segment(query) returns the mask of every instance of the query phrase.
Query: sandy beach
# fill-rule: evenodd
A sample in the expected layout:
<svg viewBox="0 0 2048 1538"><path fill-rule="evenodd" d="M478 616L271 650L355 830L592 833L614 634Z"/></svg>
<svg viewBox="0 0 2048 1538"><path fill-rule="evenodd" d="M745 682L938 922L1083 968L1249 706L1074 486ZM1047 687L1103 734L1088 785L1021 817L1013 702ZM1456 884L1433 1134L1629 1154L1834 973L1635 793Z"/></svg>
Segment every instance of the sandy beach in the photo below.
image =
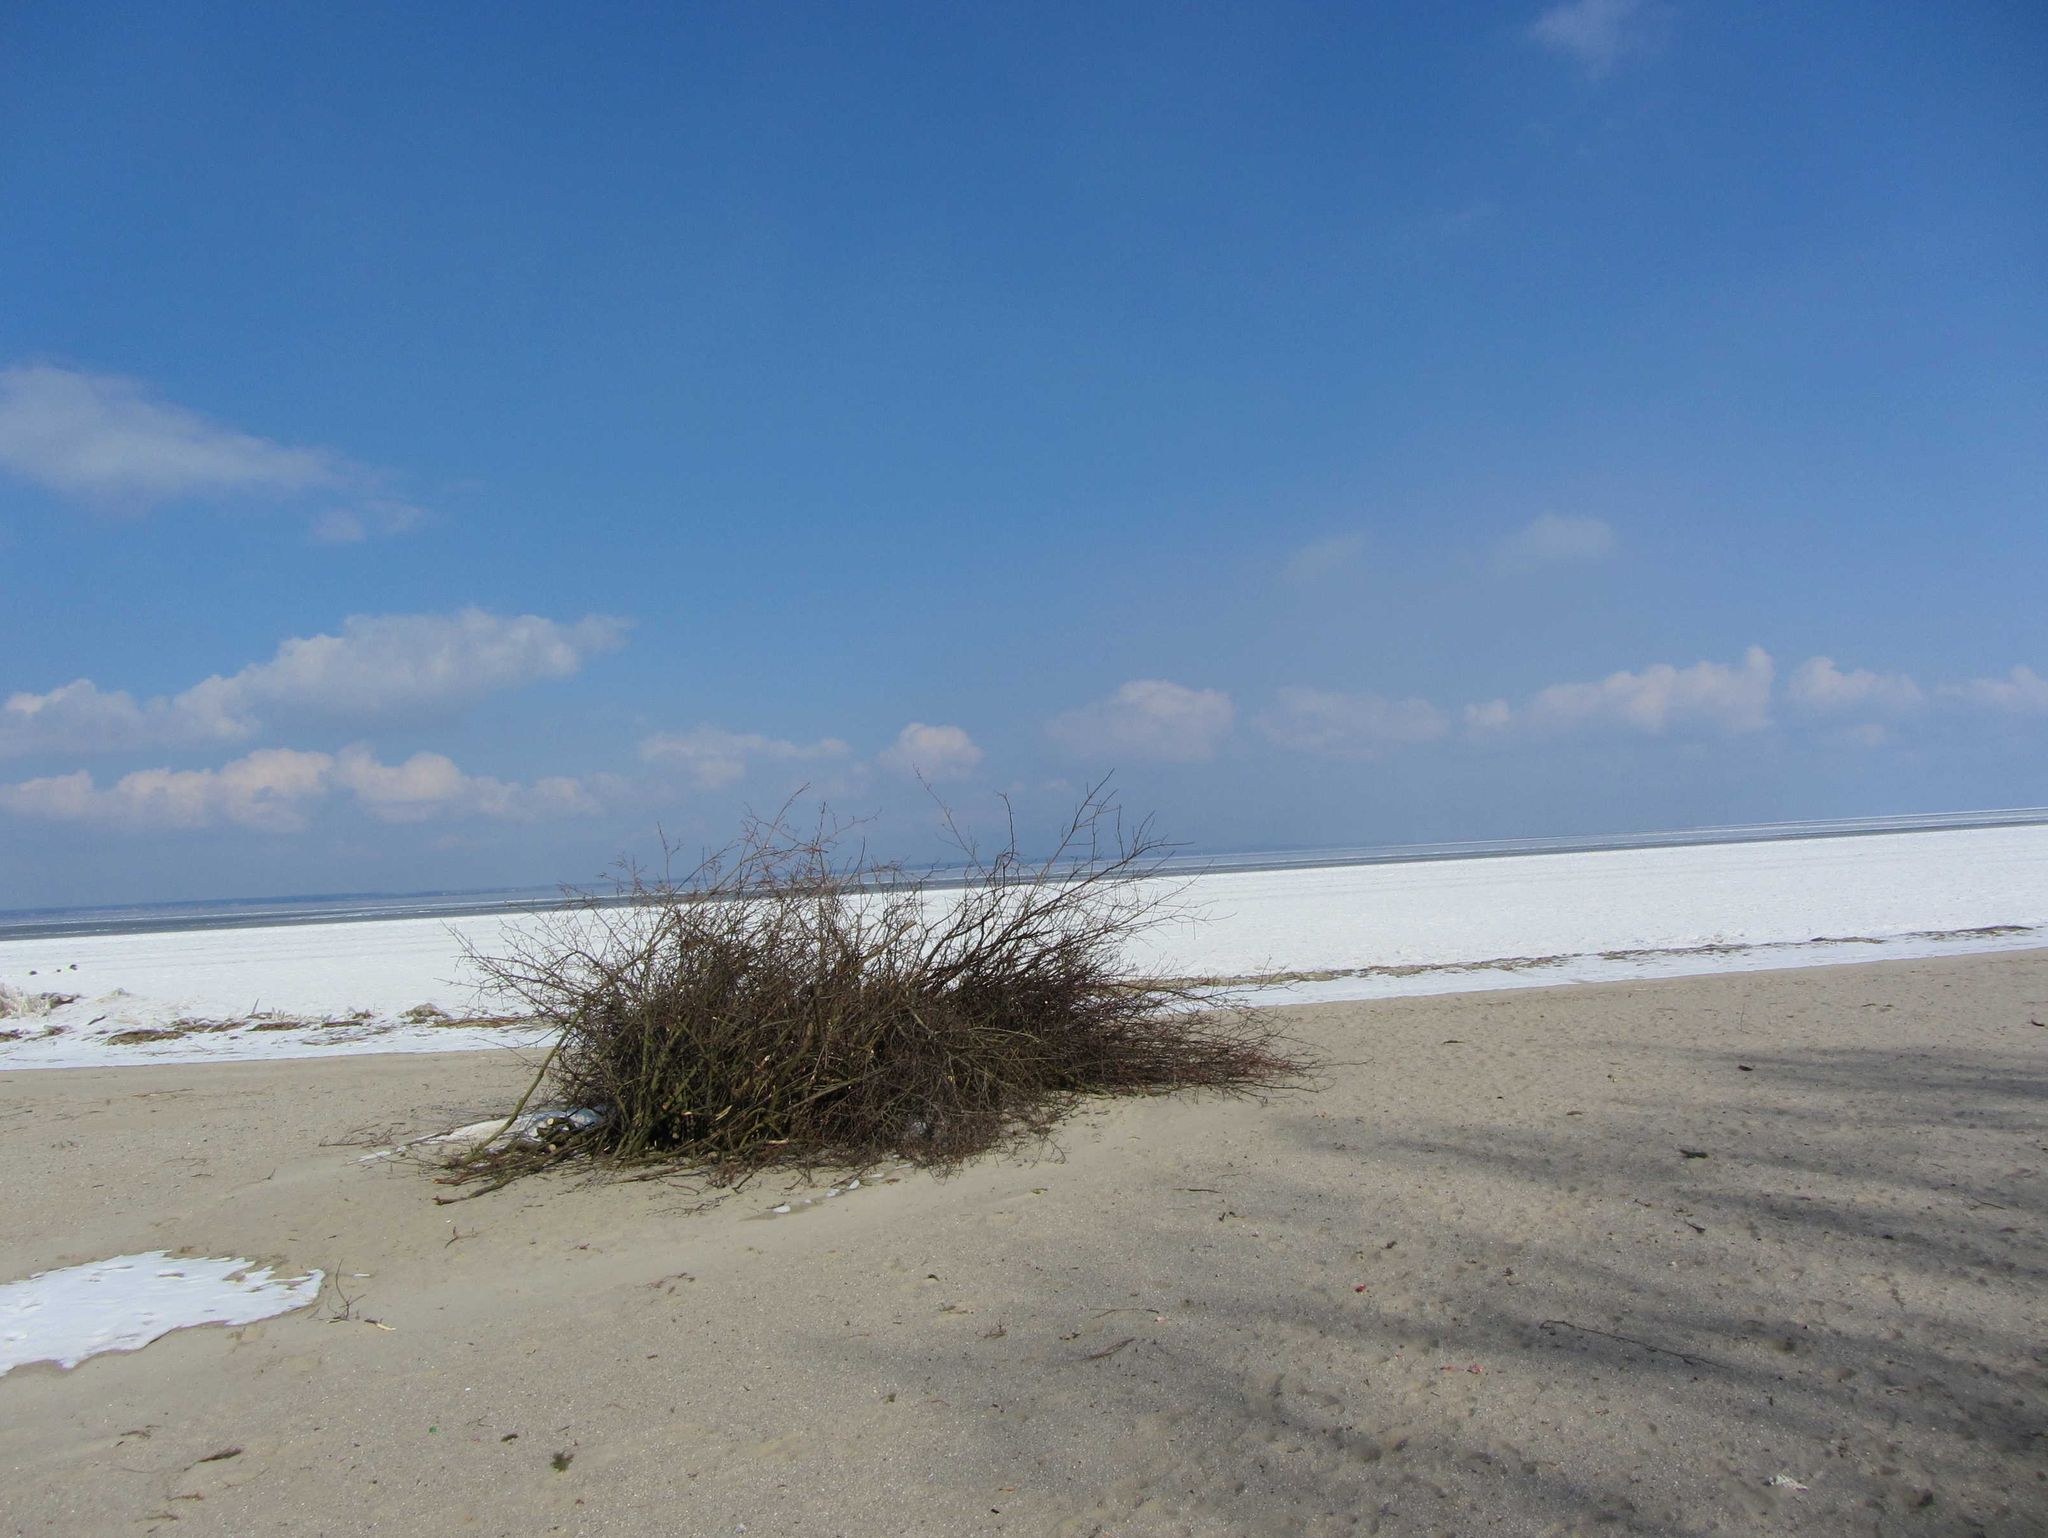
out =
<svg viewBox="0 0 2048 1538"><path fill-rule="evenodd" d="M0 1378L0 1529L13 1534L1091 1534L2038 1533L2048 1526L2048 1246L2040 1221L2048 1187L2048 951L1294 1008L1287 1023L1329 1063L1323 1089L1265 1104L1176 1098L1097 1105L1069 1124L1056 1154L977 1166L947 1181L891 1168L833 1199L763 1180L713 1202L687 1185L552 1178L447 1207L420 1167L365 1154L502 1108L523 1073L509 1053L475 1053L76 1070L0 1076L0 1153L10 1174L0 1276L155 1248L327 1269L318 1306L248 1327L181 1330L138 1352Z"/></svg>

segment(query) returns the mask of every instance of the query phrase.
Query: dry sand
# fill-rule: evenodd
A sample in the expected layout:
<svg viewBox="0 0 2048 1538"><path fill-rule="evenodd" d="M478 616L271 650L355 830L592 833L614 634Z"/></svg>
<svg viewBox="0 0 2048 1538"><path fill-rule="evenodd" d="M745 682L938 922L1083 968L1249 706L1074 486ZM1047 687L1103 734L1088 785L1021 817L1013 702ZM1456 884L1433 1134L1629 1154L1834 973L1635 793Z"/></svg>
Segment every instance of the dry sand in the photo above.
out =
<svg viewBox="0 0 2048 1538"><path fill-rule="evenodd" d="M1297 1009L1289 1024L1333 1062L1322 1092L1265 1104L1165 1099L1095 1108L1068 1127L1063 1158L987 1164L945 1182L914 1173L775 1218L783 1186L757 1183L706 1211L678 1187L553 1179L445 1208L418 1168L361 1161L361 1136L437 1130L502 1108L521 1070L498 1054L0 1074L0 1278L155 1246L328 1267L338 1280L317 1309L243 1328L193 1330L65 1372L32 1366L0 1380L0 1531L23 1534L1310 1534L1789 1533L2048 1533L2048 1241L2048 952L2034 953Z"/></svg>

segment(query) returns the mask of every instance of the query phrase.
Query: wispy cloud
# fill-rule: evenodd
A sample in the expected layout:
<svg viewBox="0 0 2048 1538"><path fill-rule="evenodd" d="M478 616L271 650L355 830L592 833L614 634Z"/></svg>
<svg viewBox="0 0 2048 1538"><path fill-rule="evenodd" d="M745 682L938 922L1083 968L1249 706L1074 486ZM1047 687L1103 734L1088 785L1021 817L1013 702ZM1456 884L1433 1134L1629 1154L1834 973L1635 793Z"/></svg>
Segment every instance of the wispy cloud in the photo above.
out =
<svg viewBox="0 0 2048 1538"><path fill-rule="evenodd" d="M330 545L352 545L377 537L407 533L420 526L427 519L424 510L410 503L384 498L370 498L353 507L335 507L317 516L310 525L309 536L314 543Z"/></svg>
<svg viewBox="0 0 2048 1538"><path fill-rule="evenodd" d="M1449 722L1443 712L1423 698L1393 699L1373 693L1343 693L1296 686L1279 689L1275 708L1259 717L1258 727L1271 742L1294 750L1339 757L1372 758L1392 748L1434 741L1448 734Z"/></svg>
<svg viewBox="0 0 2048 1538"><path fill-rule="evenodd" d="M1335 577L1348 575L1356 571L1367 548L1367 537L1360 532L1336 534L1314 540L1298 547L1287 556L1281 568L1284 579L1297 585L1309 585Z"/></svg>
<svg viewBox="0 0 2048 1538"><path fill-rule="evenodd" d="M914 721L905 726L891 746L878 755L878 763L900 773L919 775L934 783L965 778L979 766L984 757L983 751L963 728L955 725L933 725Z"/></svg>
<svg viewBox="0 0 2048 1538"><path fill-rule="evenodd" d="M1512 730L1561 731L1583 728L1620 728L1654 735L1678 728L1733 734L1753 732L1769 726L1774 664L1768 653L1753 645L1736 666L1704 660L1682 669L1662 662L1638 671L1617 671L1598 681L1562 683L1545 687L1519 708L1499 699L1466 707L1467 728L1480 736Z"/></svg>
<svg viewBox="0 0 2048 1538"><path fill-rule="evenodd" d="M1111 696L1057 716L1046 726L1050 738L1071 752L1088 757L1190 763L1211 759L1232 729L1236 711L1229 694L1214 689L1195 689L1165 680L1133 680L1122 685Z"/></svg>
<svg viewBox="0 0 2048 1538"><path fill-rule="evenodd" d="M230 427L159 397L139 380L45 364L27 364L0 369L0 469L70 499L109 511L138 515L166 502L228 498L287 502L321 493L332 504L311 521L311 537L319 543L350 543L409 530L421 522L422 510L384 492L390 476L324 447L285 443Z"/></svg>
<svg viewBox="0 0 2048 1538"><path fill-rule="evenodd" d="M351 472L345 461L324 449L284 444L215 424L195 412L154 398L137 381L45 365L0 369L0 467L69 497L140 508L165 500L203 494L294 493L344 484Z"/></svg>
<svg viewBox="0 0 2048 1538"><path fill-rule="evenodd" d="M684 732L655 734L641 741L639 754L644 762L680 768L699 789L717 789L742 781L756 763L785 764L826 763L847 759L851 750L845 742L829 736L806 744L753 733L740 733L714 726L701 726Z"/></svg>
<svg viewBox="0 0 2048 1538"><path fill-rule="evenodd" d="M1612 554L1617 540L1610 524L1596 517L1544 513L1496 543L1494 550L1495 565L1503 570L1524 571L1542 567L1598 561Z"/></svg>
<svg viewBox="0 0 2048 1538"><path fill-rule="evenodd" d="M268 661L252 664L231 675L210 677L175 695L139 701L125 691L108 691L83 678L45 693L16 692L0 704L0 757L33 753L110 752L250 739L277 719L364 722L395 717L426 718L448 714L499 690L574 674L593 656L623 645L627 625L616 619L596 615L567 624L532 615L502 616L470 608L450 615L351 616L338 633L286 639Z"/></svg>
<svg viewBox="0 0 2048 1538"><path fill-rule="evenodd" d="M1566 0L1543 11L1531 25L1528 34L1534 42L1576 63L1591 78L1603 78L1628 58L1652 47L1657 13L1642 0Z"/></svg>

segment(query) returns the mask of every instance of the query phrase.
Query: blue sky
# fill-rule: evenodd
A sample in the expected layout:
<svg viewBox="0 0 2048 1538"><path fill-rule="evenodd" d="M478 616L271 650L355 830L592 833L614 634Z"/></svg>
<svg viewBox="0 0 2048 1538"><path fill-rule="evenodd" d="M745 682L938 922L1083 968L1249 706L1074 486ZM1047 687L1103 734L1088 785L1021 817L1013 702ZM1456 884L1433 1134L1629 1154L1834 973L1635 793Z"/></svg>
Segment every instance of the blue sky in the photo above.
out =
<svg viewBox="0 0 2048 1538"><path fill-rule="evenodd" d="M15 4L0 31L0 906L586 879L662 829L698 844L806 783L913 859L935 852L919 771L977 827L1008 793L1034 828L1105 771L1175 836L1207 850L1574 832L2048 803L2048 14L2035 4L1895 7L1576 0L1561 5L273 7Z"/></svg>

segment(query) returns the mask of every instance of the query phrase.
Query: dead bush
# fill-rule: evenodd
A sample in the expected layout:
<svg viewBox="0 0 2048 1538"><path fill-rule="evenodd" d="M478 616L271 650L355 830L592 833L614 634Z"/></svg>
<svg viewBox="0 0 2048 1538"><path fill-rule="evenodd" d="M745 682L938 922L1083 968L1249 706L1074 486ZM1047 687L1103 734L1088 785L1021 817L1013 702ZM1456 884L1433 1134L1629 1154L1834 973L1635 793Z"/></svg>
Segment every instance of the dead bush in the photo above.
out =
<svg viewBox="0 0 2048 1538"><path fill-rule="evenodd" d="M1300 1082L1307 1066L1261 1017L1184 983L1145 976L1131 957L1131 941L1181 911L1182 892L1160 875L1167 848L1145 824L1128 831L1104 786L1088 793L1047 857L1025 861L1013 830L1003 850L986 860L964 838L965 880L909 879L899 867L871 864L841 826L794 830L786 814L747 822L737 842L679 881L629 872L611 897L584 899L543 919L504 954L470 956L489 990L557 1032L546 1063L507 1123L526 1135L500 1137L458 1160L446 1179L502 1181L574 1156L624 1163L678 1160L728 1180L769 1163L859 1167L893 1155L944 1168L1012 1141L1045 1135L1079 1096L1201 1089L1244 1094ZM599 1115L519 1119L540 1087L553 1103Z"/></svg>

